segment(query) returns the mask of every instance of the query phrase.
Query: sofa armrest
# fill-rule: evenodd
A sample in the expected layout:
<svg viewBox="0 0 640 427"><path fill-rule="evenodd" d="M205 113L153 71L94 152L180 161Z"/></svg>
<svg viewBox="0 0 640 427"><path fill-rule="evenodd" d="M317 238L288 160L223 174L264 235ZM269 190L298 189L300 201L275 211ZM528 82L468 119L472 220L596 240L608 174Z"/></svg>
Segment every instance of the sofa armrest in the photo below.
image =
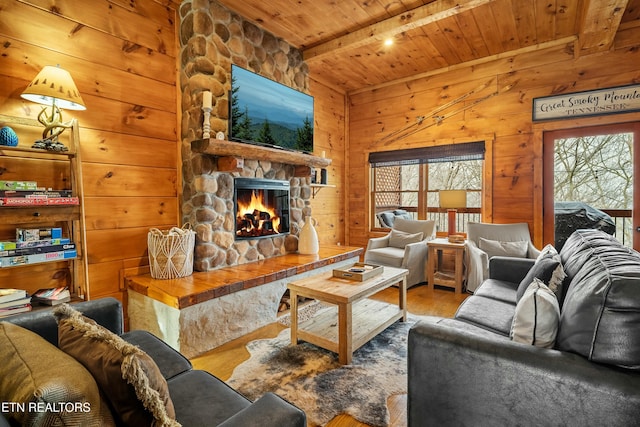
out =
<svg viewBox="0 0 640 427"><path fill-rule="evenodd" d="M304 412L275 394L271 393L266 393L252 404L228 419L219 425L221 427L244 427L248 426L275 427L306 427L306 416Z"/></svg>
<svg viewBox="0 0 640 427"><path fill-rule="evenodd" d="M524 278L535 263L535 259L522 258L506 257L494 256L489 261L489 278L515 283L520 283Z"/></svg>
<svg viewBox="0 0 640 427"><path fill-rule="evenodd" d="M93 300L80 302L72 304L72 307L111 331L118 335L123 334L123 315L122 304L115 298L110 297ZM38 334L54 345L58 345L58 328L56 320L52 313L53 308L45 308L15 315L1 320L10 322L30 330Z"/></svg>
<svg viewBox="0 0 640 427"><path fill-rule="evenodd" d="M369 239L366 250L375 249L379 248L386 247L389 245L389 235L381 237L373 238Z"/></svg>
<svg viewBox="0 0 640 427"><path fill-rule="evenodd" d="M528 425L633 425L640 419L640 374L590 362L578 355L521 344L441 324L440 320L418 322L409 332L408 351L408 425L509 425L524 422Z"/></svg>
<svg viewBox="0 0 640 427"><path fill-rule="evenodd" d="M468 240L465 246L466 250L465 262L466 266L466 290L473 293L488 276L488 272L489 258L486 252L483 251L476 246L473 241Z"/></svg>

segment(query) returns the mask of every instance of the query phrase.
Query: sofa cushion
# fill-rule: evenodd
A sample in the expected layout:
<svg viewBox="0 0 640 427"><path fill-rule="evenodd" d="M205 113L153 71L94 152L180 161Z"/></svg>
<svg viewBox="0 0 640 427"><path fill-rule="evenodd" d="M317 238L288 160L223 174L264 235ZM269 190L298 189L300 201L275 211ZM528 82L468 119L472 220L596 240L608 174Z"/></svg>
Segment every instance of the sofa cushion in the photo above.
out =
<svg viewBox="0 0 640 427"><path fill-rule="evenodd" d="M527 258L528 247L529 243L526 241L501 241L491 240L480 237L478 242L478 246L482 251L486 252L489 258L496 256Z"/></svg>
<svg viewBox="0 0 640 427"><path fill-rule="evenodd" d="M557 334L560 312L558 302L555 294L538 278L534 277L519 301L516 307L510 334L512 340L518 342L546 348L553 348Z"/></svg>
<svg viewBox="0 0 640 427"><path fill-rule="evenodd" d="M423 239L423 232L413 233L409 233L394 229L392 229L389 235L389 246L404 249L406 245L419 242Z"/></svg>
<svg viewBox="0 0 640 427"><path fill-rule="evenodd" d="M516 297L516 284L506 281L489 278L484 281L474 293L475 296L482 296L488 298L506 302L515 306L517 302Z"/></svg>
<svg viewBox="0 0 640 427"><path fill-rule="evenodd" d="M369 263L401 268L403 262L405 251L403 247L403 249L392 247L382 247L384 248L371 249L367 251L366 256L366 262Z"/></svg>
<svg viewBox="0 0 640 427"><path fill-rule="evenodd" d="M600 235L608 236L605 232L594 230L579 230L567 239L568 244L578 232L583 242L581 253L591 252L591 258L584 261L571 281L563 303L557 342L557 349L577 353L595 362L615 365L626 368L640 369L640 299L640 254Z"/></svg>
<svg viewBox="0 0 640 427"><path fill-rule="evenodd" d="M173 377L167 381L171 395L175 397L176 419L185 426L214 426L219 424L250 405L250 401L222 381L207 372L198 370L192 370ZM270 414L263 414L267 419Z"/></svg>
<svg viewBox="0 0 640 427"><path fill-rule="evenodd" d="M456 319L468 322L482 328L489 330L507 337L509 337L515 308L515 304L486 297L474 295L465 299L458 309L455 316Z"/></svg>
<svg viewBox="0 0 640 427"><path fill-rule="evenodd" d="M84 365L91 373L122 423L129 425L142 425L175 426L179 425L175 420L175 412L166 381L154 361L147 354L73 309L67 303L55 308L54 313L59 325L59 347Z"/></svg>
<svg viewBox="0 0 640 427"><path fill-rule="evenodd" d="M191 362L180 353L159 338L147 331L141 330L133 330L120 335L124 340L133 345L138 347L151 357L158 367L164 378L168 379L193 368Z"/></svg>
<svg viewBox="0 0 640 427"><path fill-rule="evenodd" d="M531 268L527 274L520 283L518 287L516 301L519 302L529 287L533 282L534 277L538 279L548 287L552 278L558 267L562 268L560 261L555 259L552 257L546 257L535 261L536 262ZM555 284L555 289L558 289L557 284Z"/></svg>
<svg viewBox="0 0 640 427"><path fill-rule="evenodd" d="M72 425L103 426L115 425L107 403L102 400L99 389L92 375L77 361L32 331L7 322L0 322L0 402L11 402L24 405L24 409L16 407L11 411L2 414L22 425Z"/></svg>

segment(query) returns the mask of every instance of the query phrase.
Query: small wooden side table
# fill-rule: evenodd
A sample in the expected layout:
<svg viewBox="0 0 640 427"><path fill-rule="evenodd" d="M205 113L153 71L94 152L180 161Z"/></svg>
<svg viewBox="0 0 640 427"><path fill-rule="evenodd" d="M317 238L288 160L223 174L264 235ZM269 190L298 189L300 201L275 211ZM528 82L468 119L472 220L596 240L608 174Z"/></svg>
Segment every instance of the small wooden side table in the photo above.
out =
<svg viewBox="0 0 640 427"><path fill-rule="evenodd" d="M464 278L464 265L465 243L451 243L445 238L437 238L427 242L428 248L427 271L428 289L433 290L435 284L454 288L456 293L462 293L463 282ZM454 252L454 271L442 270L442 255L443 251Z"/></svg>

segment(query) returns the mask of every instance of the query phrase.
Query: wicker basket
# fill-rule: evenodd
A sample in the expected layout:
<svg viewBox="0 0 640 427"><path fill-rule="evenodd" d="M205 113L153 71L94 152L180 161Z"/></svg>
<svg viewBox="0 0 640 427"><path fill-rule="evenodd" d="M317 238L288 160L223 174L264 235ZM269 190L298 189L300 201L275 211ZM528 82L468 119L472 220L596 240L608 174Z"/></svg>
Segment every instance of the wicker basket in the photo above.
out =
<svg viewBox="0 0 640 427"><path fill-rule="evenodd" d="M193 273L193 254L195 243L195 233L187 222L183 228L174 227L167 231L162 231L156 228L150 229L148 235L148 249L150 270L151 276L155 279L170 279L188 276Z"/></svg>

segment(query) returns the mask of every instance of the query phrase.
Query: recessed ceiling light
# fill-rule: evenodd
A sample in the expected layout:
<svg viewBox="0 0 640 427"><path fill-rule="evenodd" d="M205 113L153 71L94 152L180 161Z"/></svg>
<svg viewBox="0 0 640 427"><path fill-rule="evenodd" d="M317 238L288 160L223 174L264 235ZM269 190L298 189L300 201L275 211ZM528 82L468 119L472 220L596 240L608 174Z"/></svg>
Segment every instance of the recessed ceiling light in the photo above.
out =
<svg viewBox="0 0 640 427"><path fill-rule="evenodd" d="M392 38L389 38L385 40L384 43L385 46L389 46L393 45L394 42Z"/></svg>

